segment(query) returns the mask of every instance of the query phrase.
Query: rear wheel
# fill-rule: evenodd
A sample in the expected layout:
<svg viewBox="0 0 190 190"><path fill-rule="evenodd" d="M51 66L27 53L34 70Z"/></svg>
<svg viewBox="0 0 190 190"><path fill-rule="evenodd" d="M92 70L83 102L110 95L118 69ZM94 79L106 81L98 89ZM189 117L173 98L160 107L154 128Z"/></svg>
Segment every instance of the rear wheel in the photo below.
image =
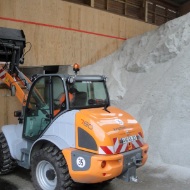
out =
<svg viewBox="0 0 190 190"><path fill-rule="evenodd" d="M71 178L68 169L68 167L64 158L61 151L56 147L54 146L51 146L44 148L36 152L32 155L31 164L31 173L34 187L38 190L72 190L75 184L73 180Z"/></svg>
<svg viewBox="0 0 190 190"><path fill-rule="evenodd" d="M0 175L9 173L13 171L16 166L17 165L15 160L11 157L10 150L8 146L8 144L4 135L1 131L0 134Z"/></svg>

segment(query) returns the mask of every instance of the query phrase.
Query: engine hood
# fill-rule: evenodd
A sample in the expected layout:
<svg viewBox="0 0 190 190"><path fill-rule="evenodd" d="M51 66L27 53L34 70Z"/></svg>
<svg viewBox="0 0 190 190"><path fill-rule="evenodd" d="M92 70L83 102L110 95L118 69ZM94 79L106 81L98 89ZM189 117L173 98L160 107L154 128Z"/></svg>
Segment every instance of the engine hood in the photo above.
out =
<svg viewBox="0 0 190 190"><path fill-rule="evenodd" d="M91 152L95 152L99 154L114 154L123 152L127 151L143 146L143 134L142 129L138 122L129 114L122 110L115 107L108 107L108 112L101 108L96 108L81 110L76 114L76 143L77 141L76 147L80 149L87 150Z"/></svg>

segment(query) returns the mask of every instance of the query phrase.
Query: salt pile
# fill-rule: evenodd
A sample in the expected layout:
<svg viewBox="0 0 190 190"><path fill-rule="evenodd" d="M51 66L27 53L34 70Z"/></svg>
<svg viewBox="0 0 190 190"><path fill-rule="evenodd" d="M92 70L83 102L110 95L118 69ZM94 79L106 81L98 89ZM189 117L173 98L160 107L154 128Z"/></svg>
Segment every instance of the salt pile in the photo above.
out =
<svg viewBox="0 0 190 190"><path fill-rule="evenodd" d="M109 56L100 60L95 64L82 68L80 74L101 74L108 77L108 86L111 98L112 104L130 113L139 121L143 128L145 133L145 138L150 147L149 154L149 163L153 165L158 164L170 164L174 166L171 172L177 171L174 168L183 167L190 168L190 52L190 13L171 21L161 26L157 29L140 36L127 40L120 49Z"/></svg>

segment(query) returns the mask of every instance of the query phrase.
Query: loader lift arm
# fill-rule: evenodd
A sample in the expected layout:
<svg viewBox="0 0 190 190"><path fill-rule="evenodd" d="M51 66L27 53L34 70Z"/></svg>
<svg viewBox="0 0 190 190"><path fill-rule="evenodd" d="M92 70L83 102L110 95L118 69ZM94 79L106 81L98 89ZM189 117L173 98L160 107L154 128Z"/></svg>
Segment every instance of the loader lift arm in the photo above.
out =
<svg viewBox="0 0 190 190"><path fill-rule="evenodd" d="M15 94L19 101L25 106L26 102L27 94L23 89L24 87L28 91L29 91L31 82L19 69L19 64L23 64L24 62L24 49L26 45L24 32L21 30L6 28L0 27L0 62L4 62L0 66L0 82L5 84L13 91L15 91Z"/></svg>

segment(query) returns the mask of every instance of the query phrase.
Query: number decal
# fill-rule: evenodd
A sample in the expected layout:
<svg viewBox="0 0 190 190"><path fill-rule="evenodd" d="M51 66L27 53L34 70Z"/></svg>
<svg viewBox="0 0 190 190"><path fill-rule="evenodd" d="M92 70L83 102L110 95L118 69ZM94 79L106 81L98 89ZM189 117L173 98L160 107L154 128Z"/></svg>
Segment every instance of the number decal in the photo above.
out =
<svg viewBox="0 0 190 190"><path fill-rule="evenodd" d="M76 161L78 167L83 168L85 167L86 163L84 158L82 157L78 157Z"/></svg>
<svg viewBox="0 0 190 190"><path fill-rule="evenodd" d="M123 138L120 139L120 143L124 144L135 141L137 140L137 136L133 135L135 136L131 136Z"/></svg>

